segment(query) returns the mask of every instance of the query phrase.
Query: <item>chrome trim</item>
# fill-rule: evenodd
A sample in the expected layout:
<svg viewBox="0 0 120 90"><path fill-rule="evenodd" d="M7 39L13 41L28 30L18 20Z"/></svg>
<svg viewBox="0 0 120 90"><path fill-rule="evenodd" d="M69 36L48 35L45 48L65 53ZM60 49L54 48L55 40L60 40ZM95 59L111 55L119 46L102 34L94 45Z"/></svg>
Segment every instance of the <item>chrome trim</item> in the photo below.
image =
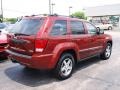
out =
<svg viewBox="0 0 120 90"><path fill-rule="evenodd" d="M15 47L11 47L11 49L12 49L25 52L25 50Z"/></svg>
<svg viewBox="0 0 120 90"><path fill-rule="evenodd" d="M13 52L9 50L4 50L8 53L16 56L25 58L29 59L33 58L30 56L21 54Z"/></svg>
<svg viewBox="0 0 120 90"><path fill-rule="evenodd" d="M103 46L99 46L95 47L86 49L79 50L79 52L83 52L91 50L100 49L98 48L103 48Z"/></svg>
<svg viewBox="0 0 120 90"><path fill-rule="evenodd" d="M44 55L40 55L36 57L46 57L53 56L53 54L46 54Z"/></svg>
<svg viewBox="0 0 120 90"><path fill-rule="evenodd" d="M87 57L79 59L78 61L80 62L88 59L92 58L96 56L99 56L101 54L94 54L96 55L91 55Z"/></svg>

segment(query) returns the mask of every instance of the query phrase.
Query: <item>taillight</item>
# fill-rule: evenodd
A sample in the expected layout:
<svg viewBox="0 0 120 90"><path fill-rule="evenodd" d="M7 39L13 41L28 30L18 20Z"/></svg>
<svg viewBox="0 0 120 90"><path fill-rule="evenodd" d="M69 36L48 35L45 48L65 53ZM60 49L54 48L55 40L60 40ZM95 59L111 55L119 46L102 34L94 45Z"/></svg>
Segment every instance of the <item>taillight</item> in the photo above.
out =
<svg viewBox="0 0 120 90"><path fill-rule="evenodd" d="M44 40L40 39L39 41L39 39L35 41L35 51L38 52L43 52L43 51L45 48L47 44L47 41L49 40Z"/></svg>

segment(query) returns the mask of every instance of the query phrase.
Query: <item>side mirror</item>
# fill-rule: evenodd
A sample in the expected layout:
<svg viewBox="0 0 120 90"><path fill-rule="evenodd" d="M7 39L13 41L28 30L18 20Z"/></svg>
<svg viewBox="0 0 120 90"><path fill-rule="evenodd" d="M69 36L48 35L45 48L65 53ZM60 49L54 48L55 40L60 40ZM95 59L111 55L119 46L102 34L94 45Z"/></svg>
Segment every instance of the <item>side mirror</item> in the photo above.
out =
<svg viewBox="0 0 120 90"><path fill-rule="evenodd" d="M97 28L97 34L104 34L104 30L103 29Z"/></svg>

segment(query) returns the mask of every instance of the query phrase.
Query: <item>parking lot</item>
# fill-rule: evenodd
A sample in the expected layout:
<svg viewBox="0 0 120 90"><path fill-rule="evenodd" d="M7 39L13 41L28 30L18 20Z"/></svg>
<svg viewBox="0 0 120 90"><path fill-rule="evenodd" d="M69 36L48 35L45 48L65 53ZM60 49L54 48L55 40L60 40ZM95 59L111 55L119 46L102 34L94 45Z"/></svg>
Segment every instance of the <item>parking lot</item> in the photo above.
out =
<svg viewBox="0 0 120 90"><path fill-rule="evenodd" d="M54 78L54 76L48 71L31 70L29 71L22 66L18 64L14 64L9 61L7 61L0 63L0 90L120 90L120 32L118 31L106 31L105 33L111 34L113 37L113 50L112 55L110 59L106 61L100 60L99 57L97 57L90 59L86 61L81 62L77 65L75 70L71 78L68 79L63 81L60 81Z"/></svg>

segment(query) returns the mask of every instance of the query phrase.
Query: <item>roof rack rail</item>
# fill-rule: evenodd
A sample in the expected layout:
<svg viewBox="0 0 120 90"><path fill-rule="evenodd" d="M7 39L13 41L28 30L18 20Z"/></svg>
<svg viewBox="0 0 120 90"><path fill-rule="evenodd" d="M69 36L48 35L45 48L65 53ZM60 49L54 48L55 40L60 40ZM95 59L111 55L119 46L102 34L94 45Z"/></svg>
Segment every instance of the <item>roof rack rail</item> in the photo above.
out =
<svg viewBox="0 0 120 90"><path fill-rule="evenodd" d="M49 14L33 14L32 15L28 15L24 16L27 17L34 16L32 17L39 16L49 16Z"/></svg>
<svg viewBox="0 0 120 90"><path fill-rule="evenodd" d="M49 16L56 16L67 17L76 18L74 16L70 16L62 15L54 14Z"/></svg>
<svg viewBox="0 0 120 90"><path fill-rule="evenodd" d="M73 16L68 16L55 14L36 14L38 15L32 14L34 15L29 15L31 16L35 16L33 17L38 16L56 16L67 17L76 18ZM28 15L24 17L29 17Z"/></svg>
<svg viewBox="0 0 120 90"><path fill-rule="evenodd" d="M49 16L60 16L67 17L76 18L76 17L71 15L71 16L62 15L54 14Z"/></svg>
<svg viewBox="0 0 120 90"><path fill-rule="evenodd" d="M57 14L40 14L34 15L34 14L30 16L60 16Z"/></svg>

